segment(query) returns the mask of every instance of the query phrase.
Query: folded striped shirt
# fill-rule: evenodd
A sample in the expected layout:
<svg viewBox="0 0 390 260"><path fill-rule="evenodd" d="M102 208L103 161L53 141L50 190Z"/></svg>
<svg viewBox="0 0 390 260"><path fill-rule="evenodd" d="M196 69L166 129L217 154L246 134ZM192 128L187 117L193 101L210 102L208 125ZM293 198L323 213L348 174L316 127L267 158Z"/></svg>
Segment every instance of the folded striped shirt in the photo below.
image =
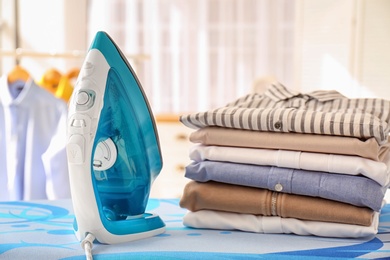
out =
<svg viewBox="0 0 390 260"><path fill-rule="evenodd" d="M292 132L355 137L366 139L374 137L380 145L386 142L390 129L390 101L382 99L351 99L347 98L336 91L316 91L306 94L302 94L288 89L279 83L271 85L264 94L252 93L238 99L222 107L203 112L186 114L180 117L180 121L188 127L196 129L208 126L216 126L239 129L278 132Z"/></svg>

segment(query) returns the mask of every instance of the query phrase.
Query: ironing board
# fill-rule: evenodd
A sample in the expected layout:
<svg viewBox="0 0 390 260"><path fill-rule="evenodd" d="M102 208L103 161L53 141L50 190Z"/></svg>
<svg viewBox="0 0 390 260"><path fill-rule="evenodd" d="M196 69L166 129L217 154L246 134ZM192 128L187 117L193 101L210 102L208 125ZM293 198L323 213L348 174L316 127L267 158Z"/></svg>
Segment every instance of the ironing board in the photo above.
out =
<svg viewBox="0 0 390 260"><path fill-rule="evenodd" d="M179 199L150 199L146 211L158 213L166 224L166 232L154 237L122 244L111 245L95 244L93 250L94 259L199 259L250 259L254 258L269 259L312 259L316 257L323 259L330 257L369 259L390 259L390 203L385 206L381 214L379 232L375 237L364 239L337 239L307 236L276 234L258 234L235 231L193 229L183 226L182 219L186 211L178 206ZM84 253L72 230L72 225L74 217L71 200L58 200L54 201L24 201L0 202L0 259L85 259Z"/></svg>

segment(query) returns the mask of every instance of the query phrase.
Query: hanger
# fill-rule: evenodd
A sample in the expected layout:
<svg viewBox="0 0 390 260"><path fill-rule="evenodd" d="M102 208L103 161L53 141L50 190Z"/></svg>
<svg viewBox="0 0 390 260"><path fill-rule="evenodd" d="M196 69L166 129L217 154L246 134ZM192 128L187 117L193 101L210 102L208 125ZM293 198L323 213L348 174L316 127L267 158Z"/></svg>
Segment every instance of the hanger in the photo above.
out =
<svg viewBox="0 0 390 260"><path fill-rule="evenodd" d="M8 80L9 85L11 85L19 81L27 82L30 77L30 76L26 69L19 65L16 65L8 74L7 80Z"/></svg>
<svg viewBox="0 0 390 260"><path fill-rule="evenodd" d="M62 76L62 75L57 69L53 68L51 68L46 71L38 83L38 85L39 85L53 94L55 94L57 90L58 86L59 83Z"/></svg>
<svg viewBox="0 0 390 260"><path fill-rule="evenodd" d="M9 90L11 95L13 99L17 98L24 88L25 84L29 80L30 76L28 72L22 66L18 65L17 65L8 73L7 78Z"/></svg>
<svg viewBox="0 0 390 260"><path fill-rule="evenodd" d="M68 102L72 94L74 88L75 82L79 74L80 70L79 68L73 68L61 78L60 82L59 82L57 90L55 94L57 97L61 98L67 102Z"/></svg>

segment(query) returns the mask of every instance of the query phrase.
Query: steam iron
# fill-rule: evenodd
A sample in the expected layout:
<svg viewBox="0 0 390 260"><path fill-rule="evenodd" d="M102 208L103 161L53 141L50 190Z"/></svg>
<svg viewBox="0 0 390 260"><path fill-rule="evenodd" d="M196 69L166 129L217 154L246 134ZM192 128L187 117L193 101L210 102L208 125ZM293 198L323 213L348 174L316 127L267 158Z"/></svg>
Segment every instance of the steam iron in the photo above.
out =
<svg viewBox="0 0 390 260"><path fill-rule="evenodd" d="M150 192L151 185L162 169L162 158L154 118L146 97L135 73L120 50L106 32L98 32L88 52L79 74L69 105L67 152L71 187L72 201L75 215L74 228L77 237L80 241L86 238L89 234L100 243L111 244L131 241L157 235L165 231L165 225L158 215L145 212Z"/></svg>

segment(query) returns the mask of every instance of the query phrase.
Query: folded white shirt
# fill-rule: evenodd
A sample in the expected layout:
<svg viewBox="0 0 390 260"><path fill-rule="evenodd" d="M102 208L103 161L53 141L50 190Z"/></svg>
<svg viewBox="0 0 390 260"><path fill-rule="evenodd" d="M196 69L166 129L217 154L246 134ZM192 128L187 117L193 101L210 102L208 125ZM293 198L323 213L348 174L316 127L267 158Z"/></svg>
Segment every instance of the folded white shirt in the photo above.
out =
<svg viewBox="0 0 390 260"><path fill-rule="evenodd" d="M371 226L365 226L327 222L311 221L301 220L293 218L283 218L276 216L268 217L256 215L209 210L202 210L194 212L188 211L183 218L183 223L186 227L225 230L239 230L248 232L263 233L282 233L289 234L291 233L299 235L312 235L324 237L357 238L372 236L378 233L379 217L379 213L375 212Z"/></svg>
<svg viewBox="0 0 390 260"><path fill-rule="evenodd" d="M390 162L388 155L383 162L371 160L363 157L349 155L327 154L306 152L285 150L278 150L254 148L221 146L193 145L190 150L190 159L198 162L206 160L231 162L238 163L258 165L271 166L316 171L353 175L363 175L375 181L382 186L389 184L390 178L389 170Z"/></svg>

